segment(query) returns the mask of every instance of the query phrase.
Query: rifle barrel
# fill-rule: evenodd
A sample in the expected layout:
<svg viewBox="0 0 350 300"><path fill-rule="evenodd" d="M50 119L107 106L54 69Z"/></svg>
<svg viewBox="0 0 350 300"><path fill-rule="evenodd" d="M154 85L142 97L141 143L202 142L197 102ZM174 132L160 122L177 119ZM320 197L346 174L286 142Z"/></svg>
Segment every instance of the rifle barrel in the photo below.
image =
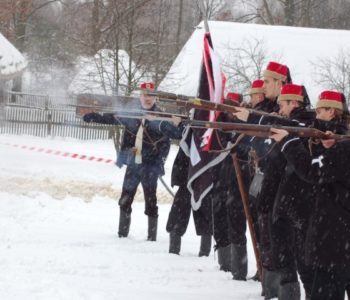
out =
<svg viewBox="0 0 350 300"><path fill-rule="evenodd" d="M164 101L175 102L177 106L184 107L188 109L192 109L193 108L203 110L213 111L217 111L229 113L236 113L237 111L236 107L231 105L219 103L215 103L210 101L201 99L199 98L181 95L177 95L177 94L159 91L150 91L145 94L156 97ZM260 115L267 115L268 113L252 109L248 109L250 113Z"/></svg>
<svg viewBox="0 0 350 300"><path fill-rule="evenodd" d="M327 135L326 133L315 128L305 127L280 126L266 125L249 124L243 123L236 123L214 122L209 122L196 120L188 121L189 126L197 128L212 128L217 130L221 130L225 132L232 131L245 134L250 136L254 136L268 138L273 134L271 131L272 128L283 129L289 132L290 135L301 137L311 137L315 138L324 139L346 140L350 139L350 135L338 135L340 134Z"/></svg>

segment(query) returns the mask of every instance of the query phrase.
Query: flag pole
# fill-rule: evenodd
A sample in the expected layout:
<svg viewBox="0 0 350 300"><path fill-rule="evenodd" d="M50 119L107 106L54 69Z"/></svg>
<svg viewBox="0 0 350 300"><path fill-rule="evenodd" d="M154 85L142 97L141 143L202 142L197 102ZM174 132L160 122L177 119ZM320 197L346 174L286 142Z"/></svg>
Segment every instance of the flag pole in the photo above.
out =
<svg viewBox="0 0 350 300"><path fill-rule="evenodd" d="M205 29L205 32L210 32L209 27L208 21L205 9L204 2L202 0L198 0L198 4L201 12L203 16L203 20Z"/></svg>

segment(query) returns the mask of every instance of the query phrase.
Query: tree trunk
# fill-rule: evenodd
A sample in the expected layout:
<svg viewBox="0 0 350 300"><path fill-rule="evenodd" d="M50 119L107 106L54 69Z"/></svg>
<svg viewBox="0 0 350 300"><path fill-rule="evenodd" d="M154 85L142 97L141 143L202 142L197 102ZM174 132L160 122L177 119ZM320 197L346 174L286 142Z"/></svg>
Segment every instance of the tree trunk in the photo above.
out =
<svg viewBox="0 0 350 300"><path fill-rule="evenodd" d="M156 47L155 66L155 75L154 82L155 80L155 85L158 86L160 79L159 81L160 75L159 77L160 71L160 64L161 66L160 56L161 46L162 36L163 28L162 30L163 20L163 0L159 0L158 20L157 33Z"/></svg>
<svg viewBox="0 0 350 300"><path fill-rule="evenodd" d="M286 0L285 5L284 11L285 17L285 25L290 26L294 26L298 24L295 24L295 0Z"/></svg>
<svg viewBox="0 0 350 300"><path fill-rule="evenodd" d="M311 27L311 16L310 12L311 8L311 4L312 0L303 0L301 3L301 24L299 24L303 27Z"/></svg>
<svg viewBox="0 0 350 300"><path fill-rule="evenodd" d="M183 0L178 0L180 1L179 5L179 9L178 24L176 38L176 49L178 53L180 49L181 32L182 26L183 8Z"/></svg>
<svg viewBox="0 0 350 300"><path fill-rule="evenodd" d="M127 94L130 95L132 91L133 72L132 71L133 51L133 42L134 32L134 28L135 22L134 24L135 10L135 2L136 1L132 0L130 15L128 19L129 26L128 30L128 52L129 56L128 75L128 83Z"/></svg>
<svg viewBox="0 0 350 300"><path fill-rule="evenodd" d="M273 16L270 9L269 5L266 0L263 0L263 7L265 12L266 12L268 24L274 25L273 24L275 23L274 20Z"/></svg>
<svg viewBox="0 0 350 300"><path fill-rule="evenodd" d="M92 28L91 32L92 36L92 45L91 50L92 48L93 53L90 54L94 55L99 49L99 42L100 38L99 25L99 0L94 0L93 4L92 13L92 25L91 23Z"/></svg>

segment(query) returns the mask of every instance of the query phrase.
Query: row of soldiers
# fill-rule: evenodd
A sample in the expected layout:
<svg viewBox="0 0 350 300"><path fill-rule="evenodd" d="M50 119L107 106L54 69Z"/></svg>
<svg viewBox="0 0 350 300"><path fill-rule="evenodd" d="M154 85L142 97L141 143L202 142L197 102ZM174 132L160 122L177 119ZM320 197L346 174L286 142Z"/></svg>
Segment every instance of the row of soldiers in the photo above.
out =
<svg viewBox="0 0 350 300"><path fill-rule="evenodd" d="M260 275L262 286L262 295L267 299L300 299L299 277L303 285L307 299L345 299L345 289L350 287L350 160L349 154L350 141L337 141L331 138L333 133L342 134L347 133L347 107L344 95L333 90L320 93L315 112L308 109L310 103L304 86L292 84L288 66L271 61L264 72L264 79L253 81L250 92L251 99L250 107L269 114L260 115L245 107L236 107L236 114L221 114L220 120L225 122L244 122L256 124L282 125L300 127L313 127L329 133L330 139L320 140L292 137L284 130L274 129L271 138L243 137L238 139L237 134L226 134L226 139L238 143L230 150L239 158L245 186L249 188L249 205L261 260L262 271ZM181 139L185 124L175 117L172 121L121 119L112 114L91 113L84 116L84 121L112 124L124 124L126 129L117 164L127 165L121 198L119 199L120 213L118 235L123 238L128 235L131 217L131 206L138 184L142 183L145 199L145 213L148 217L148 240L156 241L158 212L156 193L158 177L164 173L164 161L169 151L170 139ZM193 211L196 233L201 236L200 256L210 254L212 234L215 240L221 269L232 273L234 280L246 280L247 273L246 218L235 172L232 166L232 156L228 155L222 162L211 169L214 186L199 209ZM187 170L191 162L185 152L180 148L173 167L172 184L179 186L169 216L167 227L170 237L169 252L180 254L181 236L185 233L191 212L191 195L187 187ZM140 86L145 91L140 98L141 108L147 111L158 111L154 97L147 96L147 90L154 89L154 84L146 83ZM240 95L233 93L229 95L233 105L241 100ZM251 160L254 167L252 173Z"/></svg>

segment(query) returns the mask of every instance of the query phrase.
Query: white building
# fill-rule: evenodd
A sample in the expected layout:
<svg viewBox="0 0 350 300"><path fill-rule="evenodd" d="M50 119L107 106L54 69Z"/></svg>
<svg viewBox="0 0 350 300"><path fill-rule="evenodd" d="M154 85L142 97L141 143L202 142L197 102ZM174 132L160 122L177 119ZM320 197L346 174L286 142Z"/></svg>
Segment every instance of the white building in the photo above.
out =
<svg viewBox="0 0 350 300"><path fill-rule="evenodd" d="M350 44L350 31L344 30L336 30L263 25L226 22L210 21L209 25L214 48L221 58L224 73L228 76L228 87L242 93L246 93L230 73L229 65L236 61L238 54L242 57L241 62L242 68L249 76L254 78L254 70L248 67L247 61L251 59L247 53L253 52L252 48L256 47L255 52L258 53L260 49L265 54L264 67L268 61L273 60L288 65L294 84L304 84L309 94L311 102L315 102L320 91L329 87L316 85L317 73L315 64L322 60L338 56L340 51L349 52ZM164 91L193 96L197 93L202 54L204 27L202 22L195 30L176 59L165 78L161 83L159 89ZM244 51L237 51L239 48Z"/></svg>
<svg viewBox="0 0 350 300"><path fill-rule="evenodd" d="M0 33L0 80L3 81L12 79L18 75L24 70L27 65L27 61L19 51Z"/></svg>

